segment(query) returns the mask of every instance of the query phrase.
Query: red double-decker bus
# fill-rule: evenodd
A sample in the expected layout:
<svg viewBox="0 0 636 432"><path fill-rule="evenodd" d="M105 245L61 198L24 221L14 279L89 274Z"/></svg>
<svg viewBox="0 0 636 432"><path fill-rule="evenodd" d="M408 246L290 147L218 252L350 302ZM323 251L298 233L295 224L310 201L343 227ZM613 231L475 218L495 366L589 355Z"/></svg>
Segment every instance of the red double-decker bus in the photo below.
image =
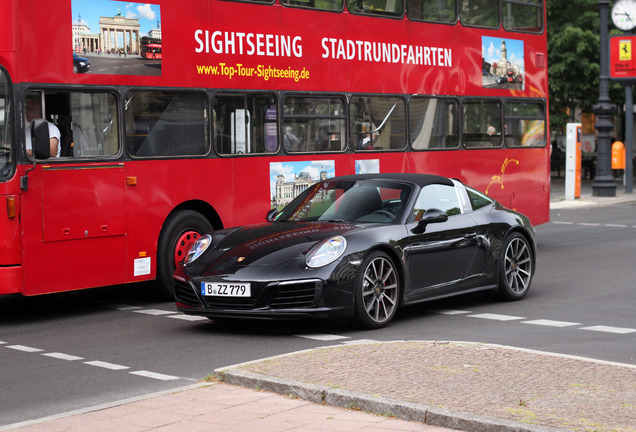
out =
<svg viewBox="0 0 636 432"><path fill-rule="evenodd" d="M140 48L141 57L147 59L162 59L162 50L161 39L144 36L141 39L141 50Z"/></svg>
<svg viewBox="0 0 636 432"><path fill-rule="evenodd" d="M281 206L319 178L361 172L429 172L457 178L530 217L535 225L549 220L548 91L544 0L280 0L258 1L204 0L154 0L153 4L102 0L72 0L44 3L34 0L5 0L0 20L0 292L30 295L157 279L169 294L173 269L200 232L261 221L270 207ZM167 48L160 62L151 64L139 57L112 55L123 47L132 52L149 27L161 29L162 45ZM73 73L71 53L81 43L91 64L90 73ZM504 79L510 69L525 79L511 83Z"/></svg>

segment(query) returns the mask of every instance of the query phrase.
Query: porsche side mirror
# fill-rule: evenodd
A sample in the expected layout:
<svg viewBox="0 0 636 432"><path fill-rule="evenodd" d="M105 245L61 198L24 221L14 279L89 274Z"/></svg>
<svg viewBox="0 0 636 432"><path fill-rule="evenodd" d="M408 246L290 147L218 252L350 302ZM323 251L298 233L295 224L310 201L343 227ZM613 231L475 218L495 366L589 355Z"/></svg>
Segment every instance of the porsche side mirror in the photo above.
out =
<svg viewBox="0 0 636 432"><path fill-rule="evenodd" d="M274 221L279 214L280 212L276 209L271 209L266 215L266 219L269 223L270 222Z"/></svg>
<svg viewBox="0 0 636 432"><path fill-rule="evenodd" d="M30 122L32 145L33 153L36 159L48 159L50 155L50 141L48 125L46 120L42 119L35 119Z"/></svg>
<svg viewBox="0 0 636 432"><path fill-rule="evenodd" d="M435 208L427 209L422 218L418 222L417 226L412 230L413 233L418 234L425 232L427 225L431 223L440 223L448 221L448 215L444 211Z"/></svg>

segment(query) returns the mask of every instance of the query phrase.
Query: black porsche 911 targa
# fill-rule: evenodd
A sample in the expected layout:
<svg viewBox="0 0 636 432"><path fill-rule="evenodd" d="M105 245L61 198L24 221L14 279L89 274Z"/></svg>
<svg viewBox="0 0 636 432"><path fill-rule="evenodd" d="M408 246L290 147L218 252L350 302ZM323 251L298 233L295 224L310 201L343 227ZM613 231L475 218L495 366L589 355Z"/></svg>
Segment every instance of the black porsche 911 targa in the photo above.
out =
<svg viewBox="0 0 636 432"><path fill-rule="evenodd" d="M316 183L298 196L279 212L269 211L266 223L220 230L200 237L177 269L174 278L177 309L183 313L218 318L298 319L307 318L352 318L364 328L379 328L389 323L400 306L474 291L491 290L504 299L519 300L528 293L535 268L535 232L526 216L503 207L489 197L455 180L440 176L421 174L368 174L332 178Z"/></svg>

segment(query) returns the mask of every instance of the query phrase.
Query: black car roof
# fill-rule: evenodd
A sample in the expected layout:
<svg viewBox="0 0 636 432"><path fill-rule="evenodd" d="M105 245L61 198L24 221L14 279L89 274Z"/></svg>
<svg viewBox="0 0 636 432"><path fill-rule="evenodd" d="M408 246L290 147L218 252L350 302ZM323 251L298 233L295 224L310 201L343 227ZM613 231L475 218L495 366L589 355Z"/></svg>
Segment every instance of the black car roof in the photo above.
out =
<svg viewBox="0 0 636 432"><path fill-rule="evenodd" d="M432 184L440 184L452 186L454 185L452 181L449 178L441 176L429 174L411 173L377 173L373 174L363 174L343 176L335 177L327 179L326 181L341 180L365 180L369 179L382 180L391 180L412 183L422 187Z"/></svg>

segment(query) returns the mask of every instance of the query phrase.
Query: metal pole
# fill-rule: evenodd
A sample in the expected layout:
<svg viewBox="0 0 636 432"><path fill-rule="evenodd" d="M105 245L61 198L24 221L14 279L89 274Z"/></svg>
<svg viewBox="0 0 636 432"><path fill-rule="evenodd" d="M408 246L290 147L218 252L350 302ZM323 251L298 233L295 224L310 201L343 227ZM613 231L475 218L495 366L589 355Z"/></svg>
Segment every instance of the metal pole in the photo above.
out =
<svg viewBox="0 0 636 432"><path fill-rule="evenodd" d="M631 84L625 85L625 105L626 103L625 119L625 193L633 193L633 88Z"/></svg>
<svg viewBox="0 0 636 432"><path fill-rule="evenodd" d="M598 2L600 9L600 59L599 96L598 103L593 106L593 111L596 117L595 127L598 131L596 174L592 186L593 195L601 197L612 197L616 196L616 183L613 177L611 169L611 151L610 132L614 126L611 121L611 117L616 108L611 102L609 98L609 55L608 32L608 12L610 0L599 0Z"/></svg>

